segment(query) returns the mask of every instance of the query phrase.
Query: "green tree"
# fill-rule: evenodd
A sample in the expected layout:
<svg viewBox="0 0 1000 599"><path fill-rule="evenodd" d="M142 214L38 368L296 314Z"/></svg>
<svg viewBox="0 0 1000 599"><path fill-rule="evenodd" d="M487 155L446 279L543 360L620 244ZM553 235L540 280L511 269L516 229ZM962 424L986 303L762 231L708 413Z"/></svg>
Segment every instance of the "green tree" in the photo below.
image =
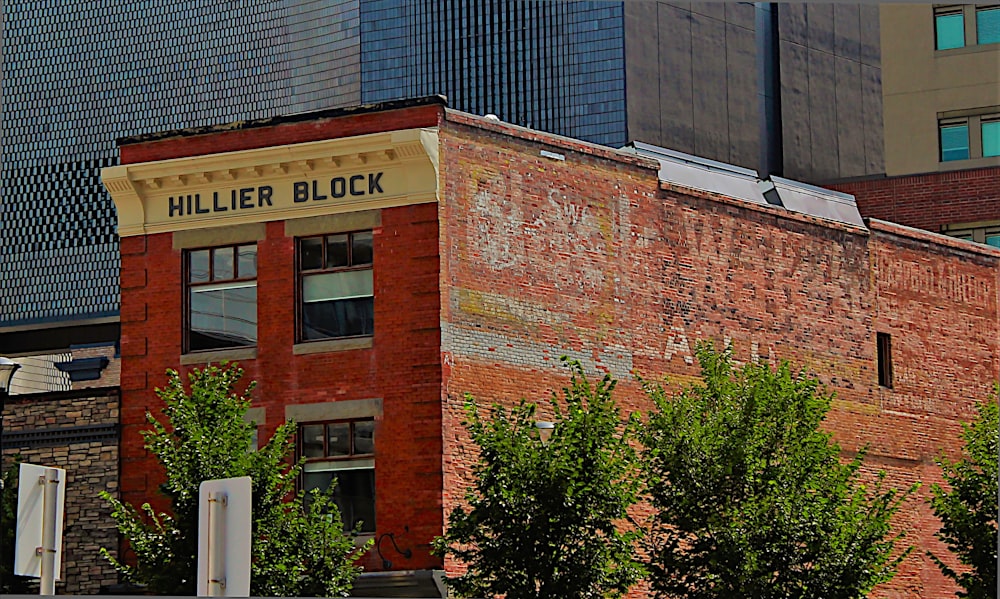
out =
<svg viewBox="0 0 1000 599"><path fill-rule="evenodd" d="M3 472L0 478L0 592L14 594L25 594L37 591L37 585L32 586L33 578L14 575L16 517L17 513L17 485L19 473L20 456L15 456L11 462L5 464Z"/></svg>
<svg viewBox="0 0 1000 599"><path fill-rule="evenodd" d="M465 495L469 507L458 507L450 513L446 535L435 540L434 549L438 555L451 555L468 565L467 573L447 582L461 596L494 597L503 595L508 599L550 598L571 599L621 596L643 575L636 554L637 528L627 525L629 507L636 502L636 456L630 442L632 423L623 426L611 395L616 383L607 375L593 387L587 380L579 363L573 361L570 385L563 389L563 403L554 392L550 402L558 420L550 440L543 445L535 425L536 406L523 401L509 411L495 405L490 419L481 417L472 397L466 397L467 427L480 453L473 471L475 479Z"/></svg>
<svg viewBox="0 0 1000 599"><path fill-rule="evenodd" d="M978 407L978 417L971 423L963 424L964 453L958 461L950 462L942 457L936 460L942 471L948 490L937 484L931 486L932 497L930 501L934 513L943 523L937 535L958 558L959 563L965 567L961 573L948 566L936 556L929 554L945 575L955 581L963 590L956 593L960 597L976 599L997 598L997 529L998 471L998 416L997 393Z"/></svg>
<svg viewBox="0 0 1000 599"><path fill-rule="evenodd" d="M893 548L900 535L890 536L890 518L911 491L883 490L883 472L871 489L857 480L864 453L847 463L840 462L840 448L818 427L830 408L832 396L821 391L818 382L802 373L794 374L786 362L774 370L758 361L735 369L730 348L719 353L711 344L700 343L696 349L704 383L690 386L669 399L661 386L646 383L646 390L656 404L643 435L644 463L651 502L656 511L649 536L650 583L657 596L690 599L745 597L757 599L853 599L864 596L877 584L891 579L908 549L893 557Z"/></svg>
<svg viewBox="0 0 1000 599"><path fill-rule="evenodd" d="M143 432L146 448L156 456L167 476L160 490L170 501L171 514L156 513L147 502L138 510L106 493L101 494L112 506L112 515L135 556L134 566L113 558L105 548L102 552L128 581L144 585L155 594L188 595L196 592L198 508L199 487L202 481L245 476L252 478L251 596L345 596L361 569L353 564L366 547L356 549L353 538L344 534L340 515L329 494L312 493L308 498L295 494L295 482L302 464L289 465L294 425L286 421L260 450L251 451L254 425L244 420L254 383L250 383L242 394L236 393L243 371L235 365L194 370L189 376L190 393L176 371L168 370L168 384L155 392L165 403L166 424L146 413L151 429Z"/></svg>

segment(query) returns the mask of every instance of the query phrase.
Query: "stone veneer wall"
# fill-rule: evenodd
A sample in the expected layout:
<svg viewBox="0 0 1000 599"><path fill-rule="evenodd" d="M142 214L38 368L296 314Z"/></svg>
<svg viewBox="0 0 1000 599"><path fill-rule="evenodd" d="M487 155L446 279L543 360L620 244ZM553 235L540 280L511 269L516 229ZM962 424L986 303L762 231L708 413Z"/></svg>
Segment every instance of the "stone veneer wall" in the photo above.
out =
<svg viewBox="0 0 1000 599"><path fill-rule="evenodd" d="M118 438L119 394L117 387L89 390L16 395L9 399L3 414L4 434L3 448L4 468L8 468L14 456L18 454L23 462L66 469L67 485L63 536L62 579L56 583L56 594L96 594L102 586L118 583L117 573L98 551L104 546L117 555L118 537L107 504L97 496L100 491L118 493Z"/></svg>

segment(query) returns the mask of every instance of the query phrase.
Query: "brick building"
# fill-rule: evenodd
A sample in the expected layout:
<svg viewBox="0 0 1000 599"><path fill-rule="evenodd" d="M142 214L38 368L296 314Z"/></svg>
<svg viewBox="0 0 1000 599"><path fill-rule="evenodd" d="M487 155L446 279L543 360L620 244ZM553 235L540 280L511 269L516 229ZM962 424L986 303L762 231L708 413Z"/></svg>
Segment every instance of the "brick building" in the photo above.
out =
<svg viewBox="0 0 1000 599"><path fill-rule="evenodd" d="M104 169L102 177L117 206L121 239L121 494L134 504L153 498L160 477L138 435L165 369L235 359L257 382L253 414L264 438L288 417L299 422L299 453L309 459L303 485L314 486L338 477L347 520L362 519L369 535L392 533L400 551L381 544L397 575L453 568L429 554L429 544L464 491L471 458L461 420L465 392L485 401L541 400L566 380L559 356L578 357L590 373L610 372L620 380L618 400L628 409L647 409L635 373L682 382L698 375L691 348L698 339L729 340L739 359L786 359L804 367L838 394L827 425L848 453L870 443L867 470L885 469L894 485L939 481L934 455L958 452L960 421L970 418L1000 372L1000 250L880 221L862 221L851 197L781 179L758 181L756 173L640 144L619 151L452 111L435 97L128 138L119 142L121 166ZM916 549L881 595L924 597L949 595L953 590L925 555L927 549L940 553L925 485L897 517ZM383 563L373 554L365 565L377 572ZM876 351L881 337L892 351Z"/></svg>

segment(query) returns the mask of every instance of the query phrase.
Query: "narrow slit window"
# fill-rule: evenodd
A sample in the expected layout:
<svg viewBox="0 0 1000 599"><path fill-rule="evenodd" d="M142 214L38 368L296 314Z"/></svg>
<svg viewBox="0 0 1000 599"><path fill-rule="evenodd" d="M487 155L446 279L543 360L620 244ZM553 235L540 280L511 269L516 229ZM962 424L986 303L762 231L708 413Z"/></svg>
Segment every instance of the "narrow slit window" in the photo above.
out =
<svg viewBox="0 0 1000 599"><path fill-rule="evenodd" d="M887 333L877 333L877 351L878 373L878 382L881 387L892 388L893 384L892 359L891 348L891 336Z"/></svg>

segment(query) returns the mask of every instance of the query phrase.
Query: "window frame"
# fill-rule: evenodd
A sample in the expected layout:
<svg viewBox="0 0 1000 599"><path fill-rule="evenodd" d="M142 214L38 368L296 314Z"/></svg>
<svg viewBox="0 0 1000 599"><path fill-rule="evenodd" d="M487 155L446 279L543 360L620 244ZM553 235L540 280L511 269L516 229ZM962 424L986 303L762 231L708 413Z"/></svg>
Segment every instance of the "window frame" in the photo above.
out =
<svg viewBox="0 0 1000 599"><path fill-rule="evenodd" d="M976 39L976 45L988 45L1000 43L1000 37L995 41L982 42L980 38L980 13L996 11L1000 19L1000 5L985 5L979 6L975 6L974 28Z"/></svg>
<svg viewBox="0 0 1000 599"><path fill-rule="evenodd" d="M295 250L296 297L295 304L296 334L295 338L297 344L319 343L347 339L361 339L374 337L374 233L372 229L357 230L326 233L297 237L295 241ZM341 272L366 271L371 271L372 281L372 292L371 296L373 315L372 332L355 335L331 336L312 339L307 339L305 333L305 279L311 276ZM328 247L328 238L347 235L348 265L335 267L326 267ZM305 270L302 265L304 240L321 238L322 260L323 268ZM369 234L372 238L371 261L366 263L354 264L354 237L358 234Z"/></svg>
<svg viewBox="0 0 1000 599"><path fill-rule="evenodd" d="M194 290L200 287L207 287L231 284L232 288L247 287L246 283L252 282L253 289L257 290L259 267L258 260L259 252L258 241L201 247L185 248L182 252L182 302L183 306L182 354L193 354L221 351L239 350L247 348L256 348L259 341L258 332L259 319L258 315L259 297L255 298L254 313L254 331L255 337L252 343L241 345L196 349L192 349L191 345ZM233 278L218 280L213 279L215 268L215 251L228 249L233 252ZM195 253L205 251L209 252L207 281L192 281L192 258ZM252 277L240 277L239 249L243 247L254 247L254 273Z"/></svg>
<svg viewBox="0 0 1000 599"><path fill-rule="evenodd" d="M967 19L965 13L964 7L960 5L947 5L943 6L935 6L933 10L933 17L934 51L945 51L956 50L976 44L970 42L966 25ZM962 26L962 41L961 45L944 48L940 48L940 40L938 28L939 19L943 17L953 17L959 15Z"/></svg>
<svg viewBox="0 0 1000 599"><path fill-rule="evenodd" d="M984 125L1000 122L1000 113L997 106L938 113L937 123L938 151L938 165L962 165L958 168L967 168L968 162L984 159L991 161L996 159L998 155L985 155L983 132ZM942 129L954 126L965 126L968 148L968 158L944 160L944 149L942 135Z"/></svg>
<svg viewBox="0 0 1000 599"><path fill-rule="evenodd" d="M958 223L946 225L941 228L941 232L946 235L972 242L997 247L988 243L989 239L1000 236L1000 221L980 221L982 222L964 223Z"/></svg>
<svg viewBox="0 0 1000 599"><path fill-rule="evenodd" d="M374 417L356 418L309 421L297 423L296 438L296 446L297 458L303 461L303 467L296 485L300 492L305 490L305 476L310 472L306 468L311 464L328 465L330 466L318 472L333 472L351 470L371 470L374 483L376 452L375 425L376 421ZM329 425L349 424L350 452L346 455L329 456ZM310 426L323 426L323 445L322 456L307 457L305 453L303 428ZM372 451L368 453L355 453L355 424L363 422L372 422ZM377 525L377 496L373 487L371 509L375 522L370 526L366 523L360 534L375 534ZM344 520L345 533L352 532L353 524ZM352 465L362 465L356 468L347 468L337 465Z"/></svg>

